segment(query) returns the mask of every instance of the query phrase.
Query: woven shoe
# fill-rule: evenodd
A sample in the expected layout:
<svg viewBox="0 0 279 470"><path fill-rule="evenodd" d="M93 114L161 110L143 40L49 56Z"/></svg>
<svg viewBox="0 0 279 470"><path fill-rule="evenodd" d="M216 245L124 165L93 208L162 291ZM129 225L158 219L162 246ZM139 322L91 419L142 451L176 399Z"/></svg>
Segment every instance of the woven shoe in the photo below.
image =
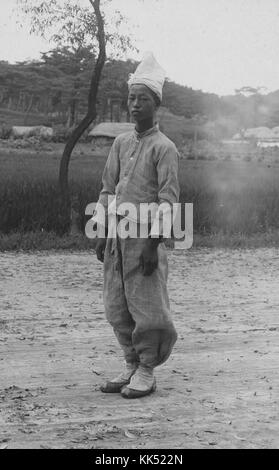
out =
<svg viewBox="0 0 279 470"><path fill-rule="evenodd" d="M132 377L129 384L124 386L121 391L122 398L132 399L139 398L148 395L152 393L156 390L156 382L155 378L153 374L153 369L145 367L140 365L137 370Z"/></svg>
<svg viewBox="0 0 279 470"><path fill-rule="evenodd" d="M115 378L110 381L107 382L100 387L100 390L104 393L120 393L123 386L128 385L132 376L136 372L137 368L137 364L130 364L126 363L126 367L125 367L124 371Z"/></svg>

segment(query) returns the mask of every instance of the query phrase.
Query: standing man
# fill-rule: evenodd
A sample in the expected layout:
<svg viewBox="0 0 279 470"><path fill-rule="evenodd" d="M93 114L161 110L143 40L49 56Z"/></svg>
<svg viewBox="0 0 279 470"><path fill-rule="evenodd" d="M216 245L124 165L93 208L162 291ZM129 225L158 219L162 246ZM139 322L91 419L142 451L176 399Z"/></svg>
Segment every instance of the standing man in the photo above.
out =
<svg viewBox="0 0 279 470"><path fill-rule="evenodd" d="M147 238L116 238L98 239L96 247L97 258L104 263L104 301L106 316L124 353L126 363L123 372L102 386L101 390L106 393L120 393L125 398L138 398L152 393L156 387L154 368L167 360L177 339L177 335L171 318L167 286L168 267L166 250L161 236L152 239L151 235ZM136 123L134 132L122 134L115 139L103 173L103 186L98 203L103 205L108 215L108 196L115 196L114 202L118 222L125 216L120 208L122 203L132 203L139 213L141 203L167 203L171 206L179 200L178 165L179 157L175 145L160 131L156 122L156 113L162 101L162 90L165 78L165 73L152 54L148 54L128 81L129 90L128 103L129 111ZM159 217L157 212L148 227ZM139 227L139 219L134 221Z"/></svg>

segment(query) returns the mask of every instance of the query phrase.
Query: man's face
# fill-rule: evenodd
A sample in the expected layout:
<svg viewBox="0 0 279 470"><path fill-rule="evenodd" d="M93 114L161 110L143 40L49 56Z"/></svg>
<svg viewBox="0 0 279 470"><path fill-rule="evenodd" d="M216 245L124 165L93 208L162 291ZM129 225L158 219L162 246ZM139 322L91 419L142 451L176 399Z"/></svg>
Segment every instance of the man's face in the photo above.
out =
<svg viewBox="0 0 279 470"><path fill-rule="evenodd" d="M153 95L149 88L144 85L132 85L129 91L128 100L128 106L130 114L134 119L137 122L143 121L148 119L153 118L155 112L157 108Z"/></svg>

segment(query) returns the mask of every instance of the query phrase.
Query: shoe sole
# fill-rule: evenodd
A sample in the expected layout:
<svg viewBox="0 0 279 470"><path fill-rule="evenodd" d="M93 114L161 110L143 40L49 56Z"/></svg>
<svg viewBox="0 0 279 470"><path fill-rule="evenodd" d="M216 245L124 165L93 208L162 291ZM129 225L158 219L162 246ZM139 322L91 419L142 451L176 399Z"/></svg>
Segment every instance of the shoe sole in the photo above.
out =
<svg viewBox="0 0 279 470"><path fill-rule="evenodd" d="M100 391L103 393L120 393L123 387L124 387L129 384L129 381L125 382L117 383L112 382L108 382L100 387Z"/></svg>

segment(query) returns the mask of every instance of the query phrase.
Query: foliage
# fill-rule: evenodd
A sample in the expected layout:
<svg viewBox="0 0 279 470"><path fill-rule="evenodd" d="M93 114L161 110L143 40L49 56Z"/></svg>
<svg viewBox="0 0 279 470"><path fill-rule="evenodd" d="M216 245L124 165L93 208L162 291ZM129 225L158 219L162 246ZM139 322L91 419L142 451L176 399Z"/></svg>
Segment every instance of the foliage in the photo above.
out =
<svg viewBox="0 0 279 470"><path fill-rule="evenodd" d="M0 62L0 106L13 110L21 110L26 113L26 123L30 112L45 113L51 122L57 121L65 123L70 127L78 122L85 111L91 73L94 68L97 53L96 18L90 5L91 0L22 0L18 0L19 11L29 18L31 32L39 34L48 39L53 47L36 62L26 62L13 66L5 62ZM214 139L229 137L244 128L260 126L273 127L279 125L279 93L261 94L264 89L247 86L237 90L235 96L221 97L167 81L164 88L163 106L174 114L193 121L193 125L201 130L206 122L214 126ZM127 20L118 10L113 10L111 0L103 0L103 16L105 21L106 39L109 60L104 71L99 92L98 115L100 120L126 120L127 77L136 68L136 62L119 60L119 54L132 49L132 34L122 35L120 25ZM120 99L116 113L113 114L110 104L112 96ZM219 125L223 118L231 123L230 127ZM197 138L204 138L201 131Z"/></svg>
<svg viewBox="0 0 279 470"><path fill-rule="evenodd" d="M30 32L42 36L57 46L47 53L43 54L40 69L35 70L54 81L51 91L42 92L46 99L36 93L36 97L41 106L44 100L43 108L52 113L65 114L65 102L67 107L67 121L68 127L78 126L73 136L80 134L82 128L89 119L89 115L95 116L96 112L94 95L97 91L100 79L99 75L103 67L107 47L111 57L132 49L131 40L131 35L120 34L119 27L126 20L119 10L110 10L109 13L100 12L99 6L100 2L90 0L77 3L73 0L18 0L19 9L30 20ZM84 116L84 124L78 123L78 111ZM101 5L106 8L111 4L110 0L104 0ZM33 104L34 94L33 92L29 105L31 110ZM67 147L67 153L69 150L70 142ZM58 75L54 74L58 70Z"/></svg>
<svg viewBox="0 0 279 470"><path fill-rule="evenodd" d="M74 53L85 47L90 49L92 54L96 55L98 50L97 33L97 20L92 9L89 5L93 1L60 0L17 0L19 9L30 21L30 33L40 35L59 48L65 47ZM127 20L118 9L111 11L110 7L110 0L104 0L102 4L104 8L102 13L105 22L106 40L107 45L111 45L110 54L113 56L118 54L119 50L124 51L133 48L131 40L132 34L122 35L119 31L119 25ZM106 9L110 12L107 16Z"/></svg>
<svg viewBox="0 0 279 470"><path fill-rule="evenodd" d="M79 121L86 111L88 91L91 73L95 63L95 58L89 47L84 47L75 52L67 47L57 47L43 54L40 61L24 62L12 65L6 62L0 62L0 108L25 113L25 124L29 123L31 114L37 113L37 119L49 125L59 123L70 126ZM253 95L246 97L240 93L234 96L223 97L195 90L167 80L164 87L163 107L175 115L188 120L185 126L185 139L194 139L195 127L199 129L197 139L206 137L216 139L231 137L242 128L253 127L262 125L272 127L279 125L279 92L274 92L267 95ZM137 63L131 60L126 61L111 58L106 61L99 90L97 108L99 121L110 120L127 120L127 80L130 73L134 72ZM116 107L111 109L111 101L116 102Z"/></svg>

